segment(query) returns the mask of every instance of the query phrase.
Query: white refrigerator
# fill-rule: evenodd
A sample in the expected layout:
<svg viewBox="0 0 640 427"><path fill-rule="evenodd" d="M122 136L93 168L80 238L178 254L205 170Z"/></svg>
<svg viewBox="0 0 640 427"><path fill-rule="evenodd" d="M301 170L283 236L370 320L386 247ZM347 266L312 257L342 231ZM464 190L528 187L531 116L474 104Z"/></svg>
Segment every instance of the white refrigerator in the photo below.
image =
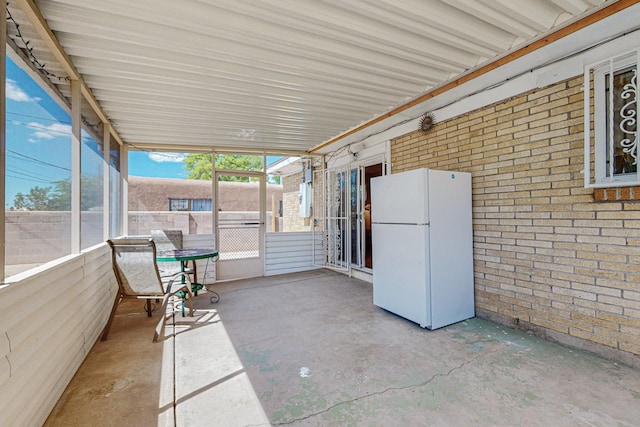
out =
<svg viewBox="0 0 640 427"><path fill-rule="evenodd" d="M437 329L475 316L474 297L471 178L470 173L422 169L409 171L371 179L372 254L373 258L373 301L375 305L417 323L424 328Z"/></svg>

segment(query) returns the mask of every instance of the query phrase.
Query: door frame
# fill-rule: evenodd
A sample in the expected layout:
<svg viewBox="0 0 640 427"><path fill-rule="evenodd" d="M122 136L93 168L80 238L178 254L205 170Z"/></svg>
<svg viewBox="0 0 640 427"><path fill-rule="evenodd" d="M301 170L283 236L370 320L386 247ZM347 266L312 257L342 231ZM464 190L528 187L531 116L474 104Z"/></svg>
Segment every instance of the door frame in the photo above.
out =
<svg viewBox="0 0 640 427"><path fill-rule="evenodd" d="M349 204L350 196L350 170L349 165L324 170L323 185L323 197L324 201L323 218L323 235L325 250L324 267L340 271L350 271L350 208ZM344 183L344 187L337 188L334 184ZM340 174L344 176L339 179Z"/></svg>
<svg viewBox="0 0 640 427"><path fill-rule="evenodd" d="M363 193L364 187L363 183L365 166L356 164L352 164L349 169L349 215L350 247L349 260L351 268L359 269L363 268L364 248L364 235L363 231L364 221L364 206ZM354 186L354 173L355 175L355 189Z"/></svg>
<svg viewBox="0 0 640 427"><path fill-rule="evenodd" d="M258 230L259 236L258 257L247 260L225 260L222 251L217 262L216 275L216 281L222 281L264 276L266 217L266 181L267 179L265 171L247 171L215 169L215 165L213 168L213 184L214 198L215 202L213 212L213 217L215 229L215 238L216 248L220 249L219 217L218 213L219 203L218 178L225 175L240 176L259 179L259 225Z"/></svg>
<svg viewBox="0 0 640 427"><path fill-rule="evenodd" d="M353 270L372 272L371 268L365 266L364 258L365 254L365 242L364 238L365 232L364 216L363 212L364 206L362 199L364 176L364 171L366 167L378 164L382 164L382 175L386 175L390 173L390 165L388 162L388 153L380 153L364 158L358 162L340 163L324 170L323 189L323 198L325 205L323 211L323 222L325 229L323 233L326 252L324 267L346 272L350 275ZM330 237L331 203L335 198L330 197L329 192L330 179L331 173L336 173L336 171L344 172L347 178L346 183L347 187L345 192L348 199L345 205L348 230L344 239L346 252L344 256L347 261L345 264L338 264L331 262L330 257L331 250L336 251L340 249L336 248L328 248L332 241ZM352 193L351 184L351 175L353 170L357 170L361 178L359 188L355 191L358 196L357 206L361 208L357 218L358 230L355 232L359 239L358 244L360 255L359 263L352 263L351 218L351 197Z"/></svg>
<svg viewBox="0 0 640 427"><path fill-rule="evenodd" d="M358 199L356 203L358 211L356 214L357 226L356 235L358 239L358 248L359 256L356 263L351 263L350 268L372 272L371 268L367 267L365 259L366 255L365 228L365 215L364 210L367 201L363 199L366 192L366 168L380 163L382 171L382 176L388 174L388 166L384 155L378 155L369 157L358 162L355 162L350 165L350 177L353 170L357 170L359 187L355 192L350 191L349 195L355 194ZM349 215L354 215L351 211ZM351 206L351 200L349 205ZM351 260L351 254L349 254Z"/></svg>

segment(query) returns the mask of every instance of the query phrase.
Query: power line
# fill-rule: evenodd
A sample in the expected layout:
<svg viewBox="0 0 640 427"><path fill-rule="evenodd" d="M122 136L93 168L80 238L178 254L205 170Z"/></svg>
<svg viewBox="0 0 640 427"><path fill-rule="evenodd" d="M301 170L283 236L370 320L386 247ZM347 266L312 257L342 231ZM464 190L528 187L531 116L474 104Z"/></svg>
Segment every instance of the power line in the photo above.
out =
<svg viewBox="0 0 640 427"><path fill-rule="evenodd" d="M47 177L40 175L33 174L29 172L22 169L11 167L7 167L7 172L12 172L18 174L23 177L33 180L39 180L45 182L52 183L56 181L65 180L65 178L55 179L52 177Z"/></svg>
<svg viewBox="0 0 640 427"><path fill-rule="evenodd" d="M6 151L15 155L23 157L37 163L45 165L52 167L70 172L71 172L71 169L43 161L39 159L22 154L9 149L6 150Z"/></svg>
<svg viewBox="0 0 640 427"><path fill-rule="evenodd" d="M21 173L17 175L13 174L8 171L7 171L5 175L6 177L18 179L22 180L26 178ZM27 177L30 181L37 182L44 184L53 184L49 181L43 179L39 179Z"/></svg>
<svg viewBox="0 0 640 427"><path fill-rule="evenodd" d="M67 125L71 125L71 121L67 122L58 120L54 118L49 118L24 114L8 111L6 113L7 115L11 115L25 117L34 119L50 121ZM16 122L19 123L21 122Z"/></svg>
<svg viewBox="0 0 640 427"><path fill-rule="evenodd" d="M42 164L44 161L34 158L31 157L24 154L17 153L11 150L7 149L7 158L10 158L15 160L32 164ZM56 168L65 170L65 172L69 172L71 170L60 166L56 166Z"/></svg>
<svg viewBox="0 0 640 427"><path fill-rule="evenodd" d="M26 123L15 120L11 120L13 124L22 125L29 128L43 130L47 132L61 134L59 135L71 136L71 132L67 132L59 130L49 128L44 126L40 126L32 123Z"/></svg>

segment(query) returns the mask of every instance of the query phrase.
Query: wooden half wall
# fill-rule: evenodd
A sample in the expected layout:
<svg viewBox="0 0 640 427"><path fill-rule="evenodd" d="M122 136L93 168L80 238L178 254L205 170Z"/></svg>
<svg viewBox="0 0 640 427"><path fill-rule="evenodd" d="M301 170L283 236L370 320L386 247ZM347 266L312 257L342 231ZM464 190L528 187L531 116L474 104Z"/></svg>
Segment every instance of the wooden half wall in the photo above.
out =
<svg viewBox="0 0 640 427"><path fill-rule="evenodd" d="M0 424L10 426L29 426L42 425L81 364L93 346L106 322L117 288L111 265L110 251L104 242L77 255L73 255L11 278L12 282L0 286Z"/></svg>
<svg viewBox="0 0 640 427"><path fill-rule="evenodd" d="M265 276L305 271L317 268L324 263L324 251L321 238L314 239L314 232L292 232L266 233L265 238Z"/></svg>

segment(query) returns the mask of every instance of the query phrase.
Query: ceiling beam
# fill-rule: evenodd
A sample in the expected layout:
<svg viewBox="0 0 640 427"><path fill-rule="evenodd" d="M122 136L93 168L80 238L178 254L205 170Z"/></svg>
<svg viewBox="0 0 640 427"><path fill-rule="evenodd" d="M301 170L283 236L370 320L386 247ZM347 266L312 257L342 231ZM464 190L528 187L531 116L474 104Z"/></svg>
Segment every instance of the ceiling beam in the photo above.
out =
<svg viewBox="0 0 640 427"><path fill-rule="evenodd" d="M536 40L485 65L470 71L451 81L424 94L417 98L367 122L321 144L311 149L309 153L314 153L358 132L398 114L457 87L527 55L550 44L600 21L640 2L640 0L618 0L601 8L586 16Z"/></svg>
<svg viewBox="0 0 640 427"><path fill-rule="evenodd" d="M64 50L33 0L13 0L21 9L33 27L70 79L79 81L82 95L102 121L106 123L110 123L109 118L104 111L88 86L84 81L81 75L72 62L70 58ZM118 134L116 130L112 127L111 134L120 145L123 145L123 141Z"/></svg>

